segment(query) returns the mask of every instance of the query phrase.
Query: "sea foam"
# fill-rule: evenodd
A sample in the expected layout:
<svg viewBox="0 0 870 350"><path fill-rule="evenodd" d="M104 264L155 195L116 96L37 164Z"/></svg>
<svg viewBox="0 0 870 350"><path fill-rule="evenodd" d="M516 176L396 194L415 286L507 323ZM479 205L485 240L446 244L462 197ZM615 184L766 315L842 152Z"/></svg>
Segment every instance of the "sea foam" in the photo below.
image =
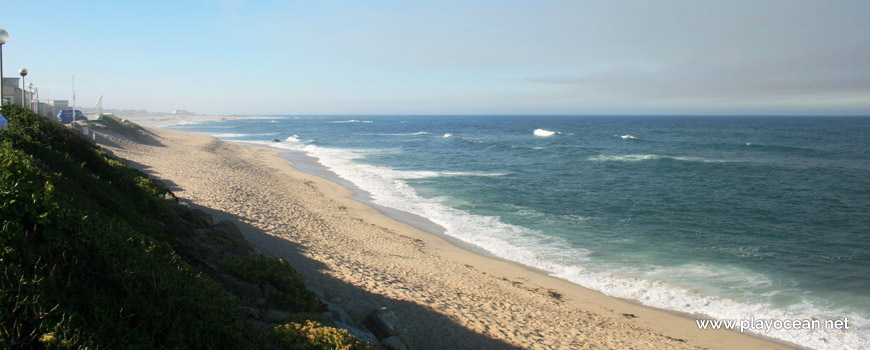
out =
<svg viewBox="0 0 870 350"><path fill-rule="evenodd" d="M218 133L210 135L219 138L236 138L248 136L248 134L232 133Z"/></svg>
<svg viewBox="0 0 870 350"><path fill-rule="evenodd" d="M769 283L767 277L744 269L725 266L680 266L654 269L647 275L631 276L632 272L612 266L598 266L589 258L590 252L559 239L547 236L538 231L506 223L495 217L477 215L445 205L443 198L423 198L405 180L445 176L497 176L502 175L462 172L406 171L356 162L367 155L366 151L319 147L315 145L290 142L283 147L304 151L341 177L370 194L375 204L422 216L445 228L445 234L481 248L496 256L546 271L555 276L612 296L637 300L645 305L722 319L809 319L822 315L843 317L808 309L780 310L763 304L707 296L694 290L664 282L655 278L678 275L685 279L721 279L737 283L735 294L761 283ZM825 330L775 330L764 335L822 349L858 349L870 339L864 339L862 334L832 334ZM867 326L870 322L855 314L848 314L854 324ZM652 159L660 156L642 155L628 158ZM749 284L744 288L738 283Z"/></svg>
<svg viewBox="0 0 870 350"><path fill-rule="evenodd" d="M328 123L373 123L373 121L368 120L364 120L350 119L352 120L338 121L332 121Z"/></svg>
<svg viewBox="0 0 870 350"><path fill-rule="evenodd" d="M424 131L418 131L420 132L406 133L401 133L387 134L384 135L388 136L413 136L428 135L432 133Z"/></svg>
<svg viewBox="0 0 870 350"><path fill-rule="evenodd" d="M291 136L286 138L285 141L286 142L299 143L302 141L299 138L299 136L294 134L294 135Z"/></svg>
<svg viewBox="0 0 870 350"><path fill-rule="evenodd" d="M557 133L556 132L543 129L535 129L533 132L534 135L540 137L548 137L552 136Z"/></svg>
<svg viewBox="0 0 870 350"><path fill-rule="evenodd" d="M588 160L591 161L604 162L608 161L631 162L636 162L654 160L671 160L691 162L719 163L728 161L722 160L713 160L696 157L686 157L668 156L652 154L632 154L628 155L600 155L589 157Z"/></svg>
<svg viewBox="0 0 870 350"><path fill-rule="evenodd" d="M432 171L410 171L363 164L365 158L383 150L343 149L322 147L296 137L285 142L263 143L276 147L304 152L319 159L321 164L368 193L376 204L423 216L444 227L447 234L486 250L494 255L543 270L553 275L613 296L634 299L651 306L696 314L700 318L739 319L841 319L846 316L854 330L844 332L827 330L780 330L765 335L819 349L867 349L870 342L866 331L870 328L866 312L859 312L846 302L845 306L832 306L830 300L813 299L812 293L807 293L803 302L782 302L782 297L793 298L796 291L779 288L785 284L780 275L760 273L736 263L673 262L673 265L656 266L652 263L627 265L605 260L583 247L593 248L577 241L568 242L545 232L515 224L515 218L477 215L457 198L435 192L435 198L426 198L423 191L410 186L426 182L438 182L437 177L467 176L498 176L502 174ZM609 151L584 144L546 146L549 151L536 154L554 153L564 147L587 149L578 158L601 162L659 162L677 165L676 161L697 162L719 162L698 157L682 157L662 155L666 150L649 150L641 148L618 155L623 148ZM767 251L742 247L723 246L710 248L719 253L744 259L764 257ZM524 220L541 222L553 218L552 214L518 206L514 212ZM451 125L451 130L459 134L456 144L497 141L477 141L469 139L476 134ZM577 217L571 221L579 226L600 220L593 215L589 218ZM603 137L623 137L619 134L604 132ZM633 238L613 237L631 243ZM625 147L636 142L616 142ZM538 125L532 124L523 130L531 130ZM526 144L523 150L536 144ZM677 150L673 154L686 154ZM735 144L743 147L743 141ZM422 127L410 131L426 129Z"/></svg>

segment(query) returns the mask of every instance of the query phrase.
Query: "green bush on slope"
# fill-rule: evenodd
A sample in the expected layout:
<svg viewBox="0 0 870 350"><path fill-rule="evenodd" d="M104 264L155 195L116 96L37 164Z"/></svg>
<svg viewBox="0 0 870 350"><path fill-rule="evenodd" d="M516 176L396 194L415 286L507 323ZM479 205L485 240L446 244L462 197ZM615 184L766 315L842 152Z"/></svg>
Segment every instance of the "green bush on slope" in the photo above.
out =
<svg viewBox="0 0 870 350"><path fill-rule="evenodd" d="M268 344L238 315L236 299L176 254L180 244L165 232L182 233L190 229L160 197L173 197L166 188L148 179L145 174L125 166L69 128L15 106L6 105L0 111L9 121L9 130L0 131L0 317L0 348L179 348L228 349L269 348L273 345L293 349L359 348L363 345L344 331L318 324L302 326L283 325L273 330L272 344ZM285 294L287 306L300 312L318 311L318 303L294 269L283 260L261 256L228 259L225 268L238 276L260 284L269 284Z"/></svg>
<svg viewBox="0 0 870 350"><path fill-rule="evenodd" d="M367 350L372 348L369 345L360 341L348 334L347 330L327 327L315 321L305 321L304 324L296 323L290 323L275 327L269 335L281 345L291 349L308 350Z"/></svg>
<svg viewBox="0 0 870 350"><path fill-rule="evenodd" d="M59 124L15 106L4 106L1 113L9 120L9 130L0 132L0 217L2 221L0 246L0 347L82 347L127 348L131 347L236 348L251 347L243 319L238 315L232 297L213 281L203 277L176 255L160 225L181 222L156 195L166 191L139 172L124 166L72 131Z"/></svg>
<svg viewBox="0 0 870 350"><path fill-rule="evenodd" d="M303 279L288 262L281 259L259 255L244 257L234 257L227 259L224 263L224 268L228 273L261 285L272 285L286 296L281 302L282 306L288 307L295 312L314 312L319 311L319 304L314 295L305 285Z"/></svg>

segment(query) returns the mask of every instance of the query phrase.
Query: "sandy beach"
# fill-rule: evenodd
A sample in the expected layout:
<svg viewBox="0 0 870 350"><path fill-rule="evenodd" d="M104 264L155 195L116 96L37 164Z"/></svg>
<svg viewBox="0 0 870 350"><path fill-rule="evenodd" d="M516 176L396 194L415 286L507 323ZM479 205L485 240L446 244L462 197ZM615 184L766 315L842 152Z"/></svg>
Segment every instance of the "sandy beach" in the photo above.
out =
<svg viewBox="0 0 870 350"><path fill-rule="evenodd" d="M159 128L186 116L132 117L128 119L148 127L148 133L135 137L97 128L97 141L117 157L166 184L179 198L211 213L217 219L235 219L247 238L264 253L286 259L315 286L322 288L328 299L344 305L355 321L360 321L370 311L385 306L399 317L417 349L774 349L786 349L791 347L727 330L699 330L693 318L613 298L518 265L466 251L442 238L396 220L370 206L350 198L354 192L334 182L298 170L275 149L224 142L210 136L187 133ZM196 119L219 119L223 117L200 117Z"/></svg>

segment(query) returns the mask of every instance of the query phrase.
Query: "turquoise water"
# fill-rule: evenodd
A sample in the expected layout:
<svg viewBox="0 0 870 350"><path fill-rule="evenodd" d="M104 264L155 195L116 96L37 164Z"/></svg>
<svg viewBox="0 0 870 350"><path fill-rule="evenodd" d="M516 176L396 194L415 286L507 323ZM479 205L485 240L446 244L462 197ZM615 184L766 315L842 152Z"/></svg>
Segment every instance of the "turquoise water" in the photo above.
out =
<svg viewBox="0 0 870 350"><path fill-rule="evenodd" d="M446 234L503 257L610 295L634 299L651 306L727 319L849 319L850 330L776 330L763 334L819 349L870 349L870 155L870 117L676 117L418 116L280 116L177 125L175 129L212 134L226 140L258 143L304 152L355 186L369 193L373 203L423 216L445 228Z"/></svg>

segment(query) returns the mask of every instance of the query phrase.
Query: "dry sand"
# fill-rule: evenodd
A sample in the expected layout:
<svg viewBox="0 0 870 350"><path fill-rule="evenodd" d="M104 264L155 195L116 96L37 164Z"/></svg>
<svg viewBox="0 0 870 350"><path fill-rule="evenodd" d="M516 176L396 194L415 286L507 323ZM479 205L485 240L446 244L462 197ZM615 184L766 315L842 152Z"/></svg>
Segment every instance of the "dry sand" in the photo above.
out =
<svg viewBox="0 0 870 350"><path fill-rule="evenodd" d="M457 247L437 236L394 220L370 206L349 198L354 193L336 183L296 170L277 150L223 142L212 137L150 127L145 137L113 136L98 128L97 140L118 157L167 184L177 196L209 211L218 219L235 219L247 238L265 253L286 259L309 280L321 286L328 298L344 305L356 322L377 307L385 306L398 316L418 349L504 349L515 348L550 349L784 349L788 346L729 331L698 330L695 321L691 318L610 297L511 263L482 256ZM140 117L132 120L144 125L167 125L172 119Z"/></svg>

